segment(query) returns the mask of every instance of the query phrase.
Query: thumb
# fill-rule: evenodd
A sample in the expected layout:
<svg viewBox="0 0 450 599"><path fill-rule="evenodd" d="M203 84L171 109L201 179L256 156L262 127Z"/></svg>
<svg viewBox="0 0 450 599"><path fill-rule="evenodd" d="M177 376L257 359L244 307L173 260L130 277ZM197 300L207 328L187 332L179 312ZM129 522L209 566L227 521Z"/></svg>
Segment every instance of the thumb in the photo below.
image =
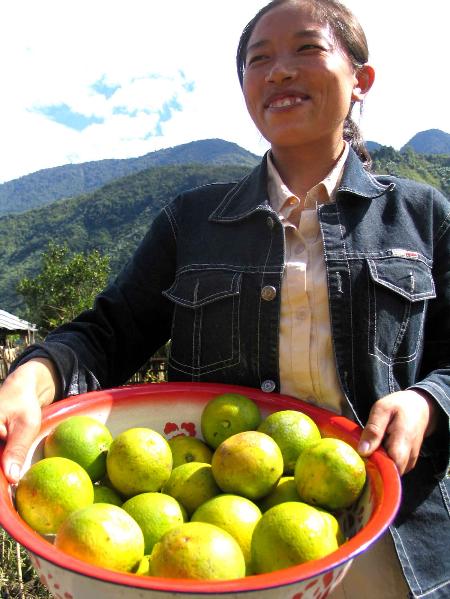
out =
<svg viewBox="0 0 450 599"><path fill-rule="evenodd" d="M6 477L10 483L18 483L23 465L28 452L39 430L39 426L16 422L15 424L11 426L2 457L2 464Z"/></svg>
<svg viewBox="0 0 450 599"><path fill-rule="evenodd" d="M372 408L367 422L361 434L357 450L361 456L366 457L372 454L375 450L379 448L382 442L391 419L391 411L379 400Z"/></svg>

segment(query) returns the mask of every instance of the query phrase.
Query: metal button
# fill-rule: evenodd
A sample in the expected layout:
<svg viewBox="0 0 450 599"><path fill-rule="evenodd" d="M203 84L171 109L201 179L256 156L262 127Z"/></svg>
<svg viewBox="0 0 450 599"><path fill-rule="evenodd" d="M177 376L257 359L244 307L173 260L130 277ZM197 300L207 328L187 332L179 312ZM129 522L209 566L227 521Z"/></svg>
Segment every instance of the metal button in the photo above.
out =
<svg viewBox="0 0 450 599"><path fill-rule="evenodd" d="M261 388L263 392L269 392L267 393L274 391L274 390L276 386L275 382L272 380L266 380L262 382L261 387Z"/></svg>
<svg viewBox="0 0 450 599"><path fill-rule="evenodd" d="M273 218L269 216L266 221L267 226L271 229L273 229L274 224L274 220Z"/></svg>
<svg viewBox="0 0 450 599"><path fill-rule="evenodd" d="M270 301L274 299L276 297L277 291L275 287L267 285L262 288L261 293L261 297L266 301Z"/></svg>

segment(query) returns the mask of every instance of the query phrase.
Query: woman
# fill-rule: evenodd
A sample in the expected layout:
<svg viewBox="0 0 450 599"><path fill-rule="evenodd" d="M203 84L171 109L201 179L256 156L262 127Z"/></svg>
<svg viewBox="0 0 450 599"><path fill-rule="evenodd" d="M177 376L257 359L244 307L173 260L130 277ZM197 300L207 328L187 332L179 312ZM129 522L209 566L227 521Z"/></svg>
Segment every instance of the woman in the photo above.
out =
<svg viewBox="0 0 450 599"><path fill-rule="evenodd" d="M374 177L365 170L369 158L350 115L354 104L362 102L374 81L374 69L369 66L365 36L353 15L335 0L275 0L262 9L244 30L238 49L238 71L249 113L272 147L258 168L239 183L209 185L180 195L159 214L134 256L113 284L98 297L94 308L51 334L43 345L32 347L23 355L0 391L0 435L8 440L3 465L10 481L17 480L25 451L38 430L41 406L66 395L122 383L167 339L172 338L169 379L226 382L288 393L345 414L365 425L359 448L361 455L371 454L382 442L403 476L404 500L392 532L402 570L388 535L363 560L357 560L335 597L408 597L436 598L449 596L449 552L445 550L450 530L447 497L449 386L449 273L450 205L437 190L393 177Z"/></svg>

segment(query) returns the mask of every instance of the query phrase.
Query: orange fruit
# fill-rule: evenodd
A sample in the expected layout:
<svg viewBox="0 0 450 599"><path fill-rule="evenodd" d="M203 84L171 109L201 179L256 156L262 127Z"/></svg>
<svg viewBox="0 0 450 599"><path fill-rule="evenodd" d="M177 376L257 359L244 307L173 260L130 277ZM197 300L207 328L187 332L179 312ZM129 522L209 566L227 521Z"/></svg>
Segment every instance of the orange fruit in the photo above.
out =
<svg viewBox="0 0 450 599"><path fill-rule="evenodd" d="M74 557L98 566L119 571L130 572L136 568L144 555L144 539L141 529L131 516L120 507L109 504L97 503L73 512L63 523L56 534L55 546Z"/></svg>
<svg viewBox="0 0 450 599"><path fill-rule="evenodd" d="M123 503L123 501L119 494L112 488L104 484L94 484L94 503L109 503L120 507Z"/></svg>
<svg viewBox="0 0 450 599"><path fill-rule="evenodd" d="M301 500L310 504L322 507L331 511L347 507L354 503L361 493L365 483L366 475L365 463L356 451L347 443L341 440L332 438L323 438L317 443L308 447L302 452L297 461L294 474L297 490Z"/></svg>
<svg viewBox="0 0 450 599"><path fill-rule="evenodd" d="M272 491L283 473L283 457L277 444L269 435L256 431L246 431L234 435L223 441L213 454L212 465L212 472L219 487L226 493L241 495L252 500L260 499Z"/></svg>
<svg viewBox="0 0 450 599"><path fill-rule="evenodd" d="M17 510L21 517L36 531L42 534L54 534L69 514L78 509L92 504L94 499L94 493L92 481L87 473L80 465L73 461L62 457L52 457L43 459L33 464L20 480L17 487L15 498Z"/></svg>
<svg viewBox="0 0 450 599"><path fill-rule="evenodd" d="M159 491L169 477L172 467L172 456L170 448L164 437L152 429L136 427L126 430L115 437L109 449L106 462L108 477L115 489L125 496L130 497L139 493Z"/></svg>
<svg viewBox="0 0 450 599"><path fill-rule="evenodd" d="M192 462L196 462L211 463L212 455L211 449L201 440L195 437L180 435L170 439L168 442L172 452L173 462L173 469L183 463Z"/></svg>
<svg viewBox="0 0 450 599"><path fill-rule="evenodd" d="M300 501L300 497L299 497L293 476L282 476L274 488L274 489L259 502L259 506L262 512L264 512L274 506L287 501Z"/></svg>
<svg viewBox="0 0 450 599"><path fill-rule="evenodd" d="M231 534L238 543L243 553L246 564L246 570L247 574L251 574L251 540L254 529L261 516L261 511L253 502L241 496L228 494L223 494L212 498L198 507L191 517L191 521L206 522L215 525Z"/></svg>
<svg viewBox="0 0 450 599"><path fill-rule="evenodd" d="M298 457L304 448L320 440L321 436L319 429L313 420L308 416L300 411L290 410L282 410L271 414L259 425L258 430L267 434L273 438L280 448L283 457L284 465L284 473L292 474Z"/></svg>
<svg viewBox="0 0 450 599"><path fill-rule="evenodd" d="M266 573L300 564L312 560L321 558L336 550L338 546L335 534L329 521L314 507L301 502L287 502L276 505L265 512L255 527L251 543L252 561L255 573Z"/></svg>
<svg viewBox="0 0 450 599"><path fill-rule="evenodd" d="M203 503L221 492L217 485L213 476L211 465L197 462L189 462L180 465L173 469L168 480L162 488L162 492L176 499L185 509L189 516Z"/></svg>
<svg viewBox="0 0 450 599"><path fill-rule="evenodd" d="M208 445L215 449L226 439L237 433L249 430L255 430L261 422L261 417L259 408L255 402L249 398L243 395L234 393L226 393L215 397L207 403L202 412L201 419L201 429L203 437Z"/></svg>
<svg viewBox="0 0 450 599"><path fill-rule="evenodd" d="M227 532L212 524L200 522L187 522L167 532L155 546L152 553L150 563L150 575L172 578L178 578L216 580L224 580L245 577L245 561L241 550L235 539Z"/></svg>
<svg viewBox="0 0 450 599"><path fill-rule="evenodd" d="M83 415L77 415L68 418L57 425L46 437L44 443L44 457L64 457L75 461L85 469L94 482L102 478L106 471L106 455L112 440L112 436L106 425L91 417Z"/></svg>
<svg viewBox="0 0 450 599"><path fill-rule="evenodd" d="M160 540L164 533L184 522L183 512L178 502L172 497L163 493L159 493L152 492L137 495L127 500L121 507L138 523L143 533L145 545L144 550L145 554L150 554L156 542Z"/></svg>

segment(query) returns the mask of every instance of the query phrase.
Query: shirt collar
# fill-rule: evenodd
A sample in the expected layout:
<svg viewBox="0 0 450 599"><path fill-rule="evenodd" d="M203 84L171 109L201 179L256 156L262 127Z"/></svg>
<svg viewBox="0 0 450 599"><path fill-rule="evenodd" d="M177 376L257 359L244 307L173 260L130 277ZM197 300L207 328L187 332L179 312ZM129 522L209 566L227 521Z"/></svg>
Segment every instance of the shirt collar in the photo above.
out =
<svg viewBox="0 0 450 599"><path fill-rule="evenodd" d="M324 179L309 190L305 199L302 203L302 208L314 208L319 204L326 203L334 200L334 195L342 177L344 167L349 151L349 144L344 140L344 150L336 163L328 174ZM272 158L271 152L269 152L267 158L268 186L268 194L272 208L279 214L288 206L291 199L296 197L285 184L276 168Z"/></svg>

